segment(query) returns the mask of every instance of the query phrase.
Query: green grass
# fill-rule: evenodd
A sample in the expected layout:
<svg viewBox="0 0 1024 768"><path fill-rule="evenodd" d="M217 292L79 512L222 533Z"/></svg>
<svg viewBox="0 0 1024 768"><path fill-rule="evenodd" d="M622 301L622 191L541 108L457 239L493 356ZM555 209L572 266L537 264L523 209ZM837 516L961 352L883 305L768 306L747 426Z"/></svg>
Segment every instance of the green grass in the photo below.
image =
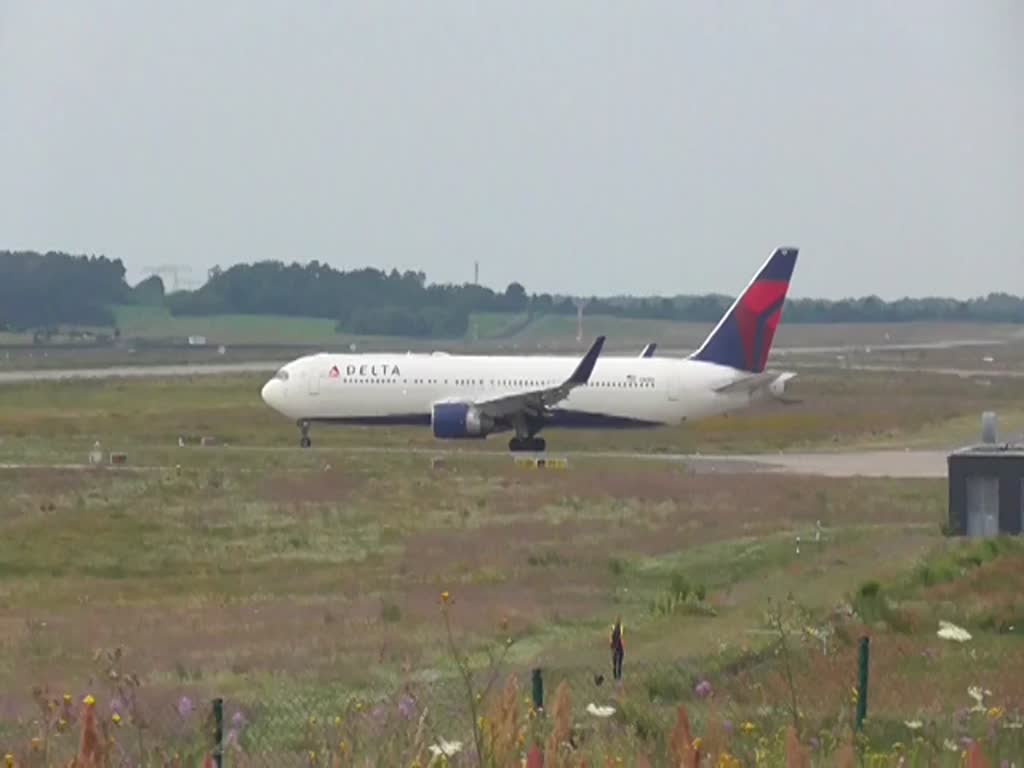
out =
<svg viewBox="0 0 1024 768"><path fill-rule="evenodd" d="M603 458L592 454L636 448L735 452L828 445L836 432L852 443L894 419L904 437L956 422L987 401L1014 407L1022 396L1010 387L985 389L983 402L970 385L941 377L808 376L805 406L764 408L682 429L644 433L551 433L550 443L582 450L563 472L516 470L496 440L461 451L433 470L430 455L400 449L438 447L427 430L321 429L314 452L295 449L295 429L259 402L260 375L22 385L0 389L0 460L41 467L0 471L0 622L4 629L0 690L26 690L41 680L74 687L90 677L95 648L122 646L154 695L225 692L252 702L271 690L316 698L329 685L366 693L383 692L405 680L452 679L437 608L443 590L453 593L452 620L477 661L482 644L509 634L517 638L508 664L524 670L538 662L583 684L607 665L606 627L617 612L627 620L628 663L653 671L683 660L744 696L742 670L771 642L764 632L765 606L791 595L819 620L844 601L859 607L864 621L898 642L926 648L939 618L962 621L979 633L980 675L998 672L991 653L1010 653L1004 630L1023 616L1016 548L962 550L938 535L945 512L945 481L801 478L782 475L692 474L679 464ZM107 450L127 450L129 467L113 472L46 468L62 462L81 463L97 438ZM924 668L904 679L915 706L935 707L938 694L923 693ZM683 698L682 680L657 675L643 684L664 699ZM840 659L809 660L837 665L820 670L835 696L848 689ZM178 436L213 435L229 446L178 448ZM809 679L802 681L817 712L827 707ZM770 661L754 677L767 686L774 678ZM897 713L899 701L882 699L881 712ZM877 593L856 595L869 580L879 584ZM824 541L813 542L816 520L824 524ZM686 600L675 599L684 580L690 589Z"/></svg>
<svg viewBox="0 0 1024 768"><path fill-rule="evenodd" d="M163 307L143 306L119 306L114 308L117 323L123 337L143 339L173 339L183 341L194 334L206 336L209 344L295 343L300 344L337 343L338 339L333 321L326 319L265 315L174 316Z"/></svg>

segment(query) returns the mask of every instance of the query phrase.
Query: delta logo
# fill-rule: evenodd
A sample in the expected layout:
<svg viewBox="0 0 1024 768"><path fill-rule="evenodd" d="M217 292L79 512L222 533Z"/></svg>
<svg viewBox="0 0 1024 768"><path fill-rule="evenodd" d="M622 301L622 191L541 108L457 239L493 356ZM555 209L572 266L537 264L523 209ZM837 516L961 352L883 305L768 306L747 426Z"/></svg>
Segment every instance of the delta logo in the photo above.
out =
<svg viewBox="0 0 1024 768"><path fill-rule="evenodd" d="M345 375L349 377L372 378L379 378L396 377L401 376L399 366L392 364L366 364L358 365L350 364L346 366ZM328 371L328 377L333 379L341 377L341 371L336 364Z"/></svg>

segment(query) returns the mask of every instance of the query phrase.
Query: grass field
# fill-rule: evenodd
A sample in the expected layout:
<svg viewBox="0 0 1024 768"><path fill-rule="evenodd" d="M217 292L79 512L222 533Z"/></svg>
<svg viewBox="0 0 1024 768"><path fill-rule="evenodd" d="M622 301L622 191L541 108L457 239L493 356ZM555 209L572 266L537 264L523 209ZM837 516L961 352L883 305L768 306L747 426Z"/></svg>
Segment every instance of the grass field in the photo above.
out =
<svg viewBox="0 0 1024 768"><path fill-rule="evenodd" d="M533 471L514 467L497 439L431 463L431 455L398 450L435 445L425 430L320 429L313 452L296 449L296 430L259 403L261 376L21 385L0 388L0 460L21 467L0 469L0 722L26 722L0 733L0 751L30 728L33 685L75 692L106 691L96 650L123 648L119 670L138 672L148 701L164 715L185 694L197 702L218 694L253 707L374 695L454 677L439 606L443 591L458 641L478 655L490 643L513 637L503 670L547 669L551 686L569 679L579 708L612 693L591 680L608 669L606 628L617 613L625 619L628 643L623 727L651 721L669 728L673 705L687 703L701 727L717 712L767 728L787 718L784 702L795 696L812 734L824 728L846 706L855 677L855 639L867 627L873 637L872 733L881 741L911 740L903 721L941 722L969 704L967 686L986 687L1007 718L1024 703L1020 630L1024 628L1024 550L1009 542L967 549L939 534L946 507L945 481L694 474L683 463L612 460L591 455L606 450L742 453L907 444L952 447L975 436L980 411L994 407L1010 422L1024 415L1024 390L1008 381L984 387L952 376L818 373L800 382L801 406L769 406L684 428L643 432L550 433L549 447L576 451L566 471ZM800 614L793 627L829 626L833 633L824 654L818 642L792 641L798 667L787 676L780 657L762 653L775 642L766 613L789 598ZM95 440L130 457L122 470L73 470L58 465L83 462ZM950 644L934 635L939 619L958 622L975 636L969 646ZM178 448L178 437L216 436L221 446ZM694 695L694 682L705 678L717 691L713 703Z"/></svg>
<svg viewBox="0 0 1024 768"><path fill-rule="evenodd" d="M121 306L115 308L115 316L123 337L145 339L186 338L193 335L205 335L211 344L256 343L332 343L336 340L335 323L328 319L262 315L220 315L205 317L174 316L163 307L143 306Z"/></svg>
<svg viewBox="0 0 1024 768"><path fill-rule="evenodd" d="M350 335L336 332L332 319L266 315L174 316L165 308L153 306L127 305L112 308L123 340L181 342L193 335L205 336L211 345L321 345L338 348L354 342L363 347L422 349L440 345L462 344L468 347L571 350L576 348L577 321L575 316L548 315L531 318L524 314L476 313L470 317L470 330L463 339L430 340ZM788 347L851 345L914 344L969 340L995 343L1020 339L1024 331L1020 326L993 324L921 323L789 324L782 322L776 343ZM584 334L589 338L603 333L623 350L640 349L648 342L656 341L665 349L692 349L702 341L715 323L679 322L584 315ZM30 345L31 334L0 334L0 345ZM100 333L105 329L88 329Z"/></svg>

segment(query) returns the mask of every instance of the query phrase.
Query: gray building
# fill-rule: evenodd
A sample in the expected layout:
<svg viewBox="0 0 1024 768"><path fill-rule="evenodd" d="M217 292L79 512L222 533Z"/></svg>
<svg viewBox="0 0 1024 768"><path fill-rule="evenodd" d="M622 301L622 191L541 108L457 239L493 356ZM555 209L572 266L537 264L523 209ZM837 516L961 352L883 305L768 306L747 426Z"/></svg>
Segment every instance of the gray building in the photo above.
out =
<svg viewBox="0 0 1024 768"><path fill-rule="evenodd" d="M948 456L948 491L949 495L948 526L951 535L975 537L990 537L1002 534L1020 534L1024 525L1024 444L995 443L992 432L986 429L986 443L961 449Z"/></svg>

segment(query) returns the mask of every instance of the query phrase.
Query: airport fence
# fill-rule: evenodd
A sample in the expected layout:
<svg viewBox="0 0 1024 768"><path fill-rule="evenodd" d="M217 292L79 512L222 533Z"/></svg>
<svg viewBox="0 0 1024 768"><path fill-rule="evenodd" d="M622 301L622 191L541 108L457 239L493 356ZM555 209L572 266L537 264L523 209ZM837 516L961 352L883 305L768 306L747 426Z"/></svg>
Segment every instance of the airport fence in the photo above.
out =
<svg viewBox="0 0 1024 768"><path fill-rule="evenodd" d="M615 701L618 688L608 659L603 664L516 668L504 664L474 673L469 681L454 673L430 679L404 682L385 693L371 694L328 684L290 692L285 689L263 695L219 696L197 689L175 691L133 688L106 695L37 692L31 709L0 711L0 752L14 768L68 766L88 744L101 745L104 761L95 764L120 768L157 765L163 768L210 765L228 768L349 765L356 756L371 754L396 757L417 752L416 741L428 755L445 751L459 743L469 752L474 741L473 725L513 680L523 712L544 712L559 685L566 684L575 714L597 726L601 715L587 716L588 706L600 713ZM666 725L670 725L675 702L691 697L699 676L690 662L631 663L627 658L622 681L649 702L663 700Z"/></svg>
<svg viewBox="0 0 1024 768"><path fill-rule="evenodd" d="M627 657L621 683L611 679L611 658L533 668L500 663L463 679L457 672L404 682L373 694L327 683L300 689L290 680L263 695L210 695L209 689L171 690L118 685L104 695L52 694L37 690L32 710L17 711L0 691L0 749L4 768L272 768L369 765L400 766L439 764L446 752L460 755L447 764L473 766L475 737L493 738L498 729L480 731L501 721L502 708L511 694L518 716L538 723L539 745L557 728L567 692L571 706L571 741L577 746L623 756L643 744L656 756L677 741L679 705L689 707L709 695L706 660L632 661ZM785 705L780 705L781 720L760 719L760 730L753 734L742 732L747 725L734 713L730 760L715 765L811 765L806 762L789 763L778 735L786 726ZM850 678L859 692L855 706L858 727L867 712L867 640L861 639L858 649L834 649L850 661ZM759 652L742 655L714 672L713 679L747 671L760 678L766 665L777 665L779 644L767 643ZM1024 755L1024 733L1018 726L996 733L984 714L978 716L994 735L988 745L1002 755ZM913 741L918 749L930 749L937 759L926 764L947 765L940 736L933 746ZM903 765L901 747L887 760L870 765ZM754 758L758 743L775 750L768 759ZM769 728L775 728L775 741L764 742ZM709 722L693 723L695 730L709 728Z"/></svg>

